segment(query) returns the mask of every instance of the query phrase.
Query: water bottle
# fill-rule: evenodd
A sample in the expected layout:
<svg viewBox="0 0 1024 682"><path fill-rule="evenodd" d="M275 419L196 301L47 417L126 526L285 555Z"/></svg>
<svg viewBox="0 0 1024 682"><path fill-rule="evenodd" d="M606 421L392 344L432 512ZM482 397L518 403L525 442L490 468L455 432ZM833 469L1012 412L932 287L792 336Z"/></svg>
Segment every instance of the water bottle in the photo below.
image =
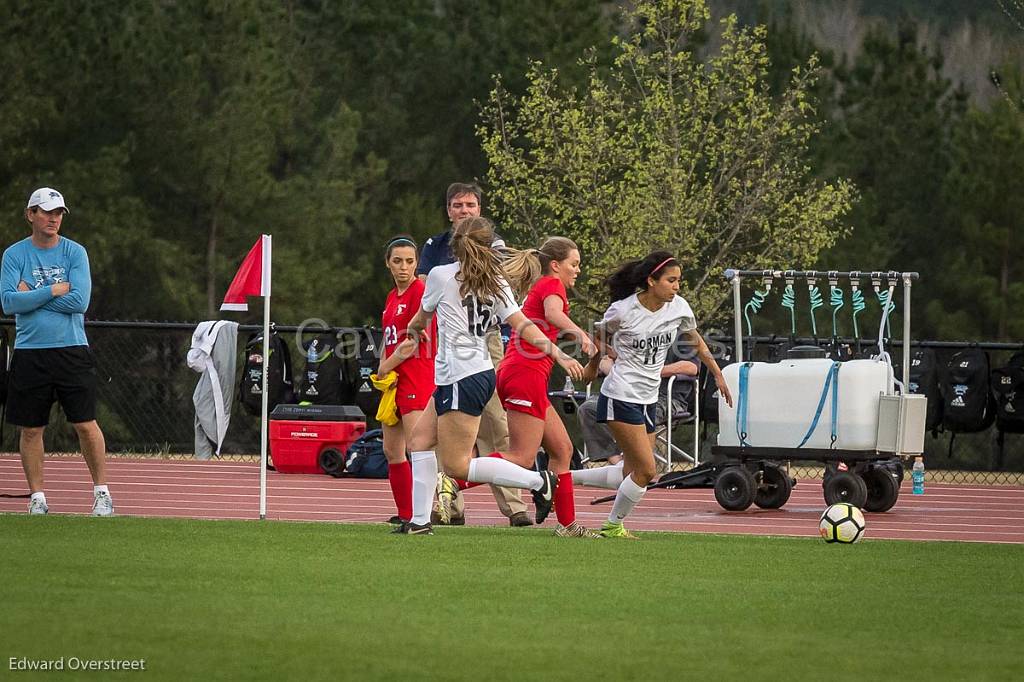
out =
<svg viewBox="0 0 1024 682"><path fill-rule="evenodd" d="M317 342L314 338L310 343L307 350L307 362L310 366L316 364L318 355L316 345L317 347Z"/></svg>
<svg viewBox="0 0 1024 682"><path fill-rule="evenodd" d="M914 495L920 495L924 494L924 485L925 471L922 457L916 457L912 469L912 491Z"/></svg>
<svg viewBox="0 0 1024 682"><path fill-rule="evenodd" d="M567 415L575 414L576 409L576 404L573 396L575 389L572 379L568 376L566 376L563 391L567 394L563 399L563 412Z"/></svg>

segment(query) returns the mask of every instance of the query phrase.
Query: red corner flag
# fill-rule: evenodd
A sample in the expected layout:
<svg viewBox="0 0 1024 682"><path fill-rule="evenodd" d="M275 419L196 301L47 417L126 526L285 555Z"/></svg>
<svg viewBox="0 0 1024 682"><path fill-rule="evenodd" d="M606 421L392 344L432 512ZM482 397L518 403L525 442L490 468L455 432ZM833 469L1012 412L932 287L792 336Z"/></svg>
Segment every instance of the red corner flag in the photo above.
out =
<svg viewBox="0 0 1024 682"><path fill-rule="evenodd" d="M242 263L229 287L220 310L225 311L248 311L246 299L250 296L258 296L269 297L271 292L271 235L261 235L260 239L253 246Z"/></svg>

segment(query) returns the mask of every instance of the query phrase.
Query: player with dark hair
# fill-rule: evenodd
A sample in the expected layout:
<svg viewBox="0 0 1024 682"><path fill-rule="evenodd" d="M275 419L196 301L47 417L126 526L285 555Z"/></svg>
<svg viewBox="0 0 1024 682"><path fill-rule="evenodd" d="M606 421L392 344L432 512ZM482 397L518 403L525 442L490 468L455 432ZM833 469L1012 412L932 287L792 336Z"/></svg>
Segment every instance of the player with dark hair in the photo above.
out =
<svg viewBox="0 0 1024 682"><path fill-rule="evenodd" d="M393 425L382 423L384 452L388 462L388 478L398 513L388 521L400 525L412 519L412 469L406 454L406 443L434 391L434 341L436 326L431 330L425 343L419 344L407 338L408 323L419 309L425 286L416 276L417 256L416 244L410 237L402 235L392 239L387 243L385 262L395 282L395 287L389 292L382 315L382 327L384 335L384 351L374 379L393 385L395 389L395 401L399 422ZM395 377L388 377L394 371Z"/></svg>
<svg viewBox="0 0 1024 682"><path fill-rule="evenodd" d="M597 409L597 420L608 425L624 456L623 476L608 520L600 530L604 537L634 538L623 526L623 521L643 496L656 471L653 451L659 384L668 351L679 333L686 337L714 378L724 400L731 405L732 399L719 367L696 328L696 321L690 305L678 295L682 271L679 262L669 253L657 250L642 259L626 263L607 279L612 302L597 327L596 341L602 352L614 358L611 370L602 384ZM600 353L592 358L587 370L588 377L595 373L601 357Z"/></svg>

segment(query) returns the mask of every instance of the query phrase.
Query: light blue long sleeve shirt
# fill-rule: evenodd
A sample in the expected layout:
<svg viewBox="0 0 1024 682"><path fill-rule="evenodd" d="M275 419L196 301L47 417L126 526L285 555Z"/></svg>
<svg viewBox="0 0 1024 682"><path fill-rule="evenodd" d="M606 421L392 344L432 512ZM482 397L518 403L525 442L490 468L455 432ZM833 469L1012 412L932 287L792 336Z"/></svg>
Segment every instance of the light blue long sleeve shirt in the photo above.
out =
<svg viewBox="0 0 1024 682"><path fill-rule="evenodd" d="M4 251L0 276L0 299L4 313L16 316L16 331L15 348L38 349L88 345L84 327L84 315L89 305L91 294L91 276L87 252L83 246L63 236L53 248L37 248L28 237L14 244ZM53 284L70 281L71 288L68 294L54 298L51 288ZM23 281L29 286L30 291L18 291L18 284Z"/></svg>

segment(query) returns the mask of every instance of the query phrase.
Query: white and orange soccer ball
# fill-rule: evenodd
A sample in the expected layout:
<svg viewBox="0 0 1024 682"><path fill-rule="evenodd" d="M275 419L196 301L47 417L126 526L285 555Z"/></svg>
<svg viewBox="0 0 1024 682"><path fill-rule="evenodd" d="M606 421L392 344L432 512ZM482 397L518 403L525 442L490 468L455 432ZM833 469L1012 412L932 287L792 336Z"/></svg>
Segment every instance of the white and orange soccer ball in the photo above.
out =
<svg viewBox="0 0 1024 682"><path fill-rule="evenodd" d="M819 526L819 532L822 538L828 543L852 544L857 542L863 537L866 526L864 516L860 509L848 503L837 503L828 507L820 517Z"/></svg>

